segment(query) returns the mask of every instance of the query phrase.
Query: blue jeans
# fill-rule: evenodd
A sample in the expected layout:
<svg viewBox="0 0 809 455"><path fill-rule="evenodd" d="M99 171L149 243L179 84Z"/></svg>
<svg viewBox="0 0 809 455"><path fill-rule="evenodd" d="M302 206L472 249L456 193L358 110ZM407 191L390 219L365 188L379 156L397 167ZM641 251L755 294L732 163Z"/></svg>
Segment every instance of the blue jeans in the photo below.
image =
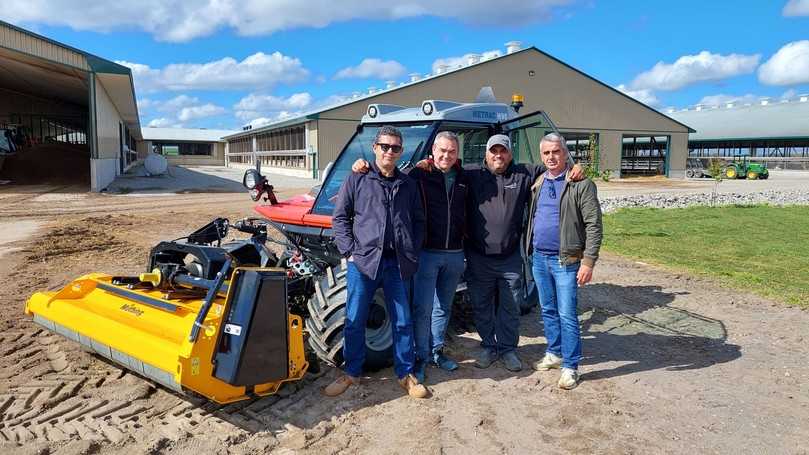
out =
<svg viewBox="0 0 809 455"><path fill-rule="evenodd" d="M566 368L577 369L581 358L581 342L579 324L577 312L577 281L576 277L580 266L580 262L568 265L561 265L558 255L546 255L534 250L532 272L538 289L545 334L548 345L546 351L562 358L562 366Z"/></svg>
<svg viewBox="0 0 809 455"><path fill-rule="evenodd" d="M467 255L469 271L467 284L474 316L476 328L481 338L481 346L498 354L516 350L519 339L520 305L523 289L522 279L523 265L521 254L517 251L507 257L486 256L469 249Z"/></svg>
<svg viewBox="0 0 809 455"><path fill-rule="evenodd" d="M443 348L447 326L450 318L456 288L465 268L463 251L453 252L423 250L420 255L418 269L414 277L414 329L416 352L416 359L423 362L431 360L433 355Z"/></svg>
<svg viewBox="0 0 809 455"><path fill-rule="evenodd" d="M413 328L411 318L408 283L401 278L397 258L393 258L382 258L376 277L370 278L360 272L354 263L349 260L347 271L347 292L346 319L344 329L344 370L348 375L356 377L361 375L365 357L366 348L365 335L368 315L376 290L381 286L384 291L385 301L392 328L394 357L394 371L400 379L413 372L414 353Z"/></svg>

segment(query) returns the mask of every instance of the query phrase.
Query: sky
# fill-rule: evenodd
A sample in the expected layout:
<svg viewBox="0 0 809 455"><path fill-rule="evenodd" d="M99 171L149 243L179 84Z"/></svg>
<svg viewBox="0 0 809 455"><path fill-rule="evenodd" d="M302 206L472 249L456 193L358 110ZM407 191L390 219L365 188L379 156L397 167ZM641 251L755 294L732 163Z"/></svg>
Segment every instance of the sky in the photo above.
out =
<svg viewBox="0 0 809 455"><path fill-rule="evenodd" d="M467 54L498 55L505 53L505 42L520 41L523 47L533 46L661 111L703 104L754 103L764 96L778 101L809 92L809 0L692 0L666 1L615 0L463 0L338 0L121 0L102 2L67 0L5 0L0 15L1 20L132 68L142 126L233 129L275 121L349 98L352 93L384 88L387 81L407 81L410 73L429 74L442 64L457 65Z"/></svg>

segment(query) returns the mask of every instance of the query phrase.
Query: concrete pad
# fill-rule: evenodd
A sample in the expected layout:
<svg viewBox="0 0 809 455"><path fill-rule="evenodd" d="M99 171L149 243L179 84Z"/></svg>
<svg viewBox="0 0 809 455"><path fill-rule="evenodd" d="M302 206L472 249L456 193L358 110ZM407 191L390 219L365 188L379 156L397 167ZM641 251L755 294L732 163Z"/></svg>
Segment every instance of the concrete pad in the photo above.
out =
<svg viewBox="0 0 809 455"><path fill-rule="evenodd" d="M32 220L22 220L10 222L0 222L0 258L7 254L11 253L20 249L16 244L28 238L37 232L41 226L43 222Z"/></svg>
<svg viewBox="0 0 809 455"><path fill-rule="evenodd" d="M106 189L107 193L134 195L150 195L188 193L245 193L246 189L242 185L244 170L218 166L185 166L173 165L168 168L167 173L159 176L148 176L143 166L137 166L120 176ZM267 178L277 191L286 188L307 188L318 184L317 180L273 174L268 174Z"/></svg>

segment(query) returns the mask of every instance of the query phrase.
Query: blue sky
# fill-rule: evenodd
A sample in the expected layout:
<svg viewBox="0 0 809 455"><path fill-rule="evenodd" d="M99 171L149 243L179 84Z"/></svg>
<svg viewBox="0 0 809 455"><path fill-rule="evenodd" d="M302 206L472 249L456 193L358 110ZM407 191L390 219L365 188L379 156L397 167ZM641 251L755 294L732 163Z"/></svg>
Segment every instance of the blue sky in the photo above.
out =
<svg viewBox="0 0 809 455"><path fill-rule="evenodd" d="M121 0L89 4L73 0L6 0L0 19L133 68L142 125L237 129L246 124L277 120L373 88L384 88L386 80L405 81L410 73L429 74L437 64L472 53L503 53L506 41L519 40L526 46L534 46L658 109L681 108L699 103L756 102L760 97L791 98L809 91L809 0L682 1L590 0L491 1L419 0L381 2L369 0L313 1L209 0Z"/></svg>

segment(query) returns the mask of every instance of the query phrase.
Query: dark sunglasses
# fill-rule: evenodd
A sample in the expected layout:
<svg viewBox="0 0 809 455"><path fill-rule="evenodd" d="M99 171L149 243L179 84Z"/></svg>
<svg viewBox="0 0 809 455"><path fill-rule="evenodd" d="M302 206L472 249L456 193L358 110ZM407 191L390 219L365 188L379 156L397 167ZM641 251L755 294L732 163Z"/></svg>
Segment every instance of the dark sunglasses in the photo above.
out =
<svg viewBox="0 0 809 455"><path fill-rule="evenodd" d="M376 143L381 149L383 152L387 152L390 150L394 153L401 153L403 149L404 148L400 145L384 143Z"/></svg>

